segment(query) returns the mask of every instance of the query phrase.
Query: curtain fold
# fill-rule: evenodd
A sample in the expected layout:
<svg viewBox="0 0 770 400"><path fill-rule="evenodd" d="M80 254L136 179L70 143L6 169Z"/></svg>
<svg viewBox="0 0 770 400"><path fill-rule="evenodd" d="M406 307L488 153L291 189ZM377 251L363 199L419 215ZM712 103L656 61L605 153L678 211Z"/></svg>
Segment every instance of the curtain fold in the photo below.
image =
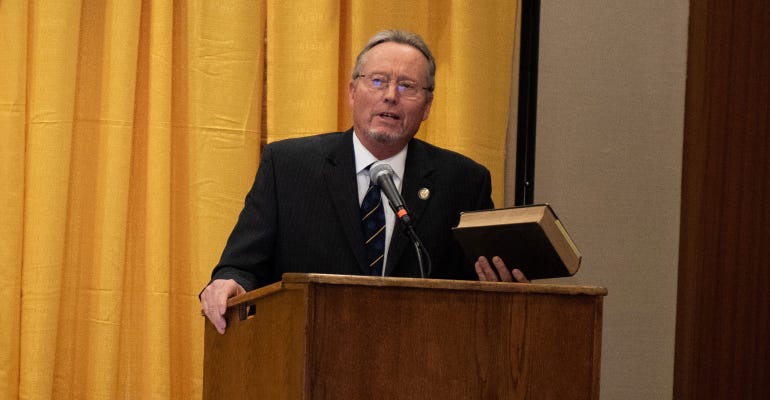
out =
<svg viewBox="0 0 770 400"><path fill-rule="evenodd" d="M19 378L17 390L20 398L50 398L53 391L53 376L50 372L55 361L57 338L61 330L58 319L59 311L68 308L62 302L62 279L64 271L67 236L68 201L74 119L80 11L78 2L69 3L28 4L27 15L18 15L28 24L24 42L27 46L25 91L24 105L26 133L22 130L17 133L25 136L25 150L15 167L22 168L24 175L24 190L20 300L21 304L19 339Z"/></svg>
<svg viewBox="0 0 770 400"><path fill-rule="evenodd" d="M0 326L4 326L4 334L0 336L0 398L18 398L20 354L22 264L24 225L25 159L26 137L25 133L27 94L26 96L27 63L28 5L22 2L0 2L0 133L4 143L0 146L0 202L2 209L0 213L0 280L0 298L5 302L5 310L0 313Z"/></svg>
<svg viewBox="0 0 770 400"><path fill-rule="evenodd" d="M7 304L0 318L6 334L0 336L0 398L60 399L79 398L201 398L204 319L199 315L198 291L204 286L238 214L257 167L261 143L351 127L347 93L354 57L370 36L384 28L408 29L422 34L438 60L436 101L418 137L470 156L492 170L495 202L502 205L505 147L516 3L498 0L471 5L463 1L396 0L375 5L362 0L282 1L278 0L211 2L89 0L63 1L0 1L0 162L0 199L2 203L0 243L0 294Z"/></svg>
<svg viewBox="0 0 770 400"><path fill-rule="evenodd" d="M342 94L339 73L339 42L341 34L339 22L341 6L339 0L320 0L312 2L312 8L304 1L267 0L267 7L267 77L266 81L267 95L266 100L268 141L338 130L338 99Z"/></svg>

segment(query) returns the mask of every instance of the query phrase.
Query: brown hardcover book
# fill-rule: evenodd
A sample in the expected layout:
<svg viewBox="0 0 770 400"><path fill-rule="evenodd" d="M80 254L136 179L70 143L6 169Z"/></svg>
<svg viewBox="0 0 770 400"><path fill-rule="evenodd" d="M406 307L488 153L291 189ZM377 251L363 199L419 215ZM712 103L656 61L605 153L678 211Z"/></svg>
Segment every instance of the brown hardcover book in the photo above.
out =
<svg viewBox="0 0 770 400"><path fill-rule="evenodd" d="M580 266L582 255L549 205L535 205L469 212L462 213L457 227L453 228L455 236L469 259L474 260L481 256L485 256L491 261L491 256L500 256L509 268L518 268L530 279L538 279L562 277L575 275Z"/></svg>

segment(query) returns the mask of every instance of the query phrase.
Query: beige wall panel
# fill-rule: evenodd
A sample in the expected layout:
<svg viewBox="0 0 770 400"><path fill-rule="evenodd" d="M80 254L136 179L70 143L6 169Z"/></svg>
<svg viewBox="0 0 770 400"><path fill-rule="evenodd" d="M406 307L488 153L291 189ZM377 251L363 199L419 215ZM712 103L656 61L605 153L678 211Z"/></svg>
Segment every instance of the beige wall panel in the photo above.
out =
<svg viewBox="0 0 770 400"><path fill-rule="evenodd" d="M542 2L541 22L536 166L535 171L535 201L551 203L585 255L579 275L561 282L606 286L610 292L605 302L601 387L603 399L666 399L672 396L683 129L688 11L688 2L634 0L625 2Z"/></svg>

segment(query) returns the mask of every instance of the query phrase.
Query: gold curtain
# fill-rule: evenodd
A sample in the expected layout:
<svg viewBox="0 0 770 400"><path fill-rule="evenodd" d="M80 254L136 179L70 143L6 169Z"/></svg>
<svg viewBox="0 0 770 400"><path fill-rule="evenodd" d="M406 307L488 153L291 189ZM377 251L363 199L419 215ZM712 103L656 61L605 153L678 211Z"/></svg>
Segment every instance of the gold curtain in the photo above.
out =
<svg viewBox="0 0 770 400"><path fill-rule="evenodd" d="M0 169L0 199L3 209L0 218L0 295L6 306L0 317L0 398L60 399L81 398L199 398L201 393L203 324L197 297L217 260L256 170L261 142L348 128L347 85L355 52L378 30L395 27L421 33L438 59L437 91L432 113L419 135L427 141L464 153L492 170L496 204L501 204L516 3L505 0L479 2L411 0L373 3L359 0L255 1L38 1L0 0Z"/></svg>

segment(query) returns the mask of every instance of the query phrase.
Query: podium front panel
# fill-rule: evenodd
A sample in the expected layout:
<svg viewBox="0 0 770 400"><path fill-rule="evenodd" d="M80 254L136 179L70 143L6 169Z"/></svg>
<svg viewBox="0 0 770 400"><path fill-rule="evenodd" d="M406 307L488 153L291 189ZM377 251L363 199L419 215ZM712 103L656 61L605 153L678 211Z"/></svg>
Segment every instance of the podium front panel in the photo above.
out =
<svg viewBox="0 0 770 400"><path fill-rule="evenodd" d="M281 282L234 299L228 310L229 325L226 335L219 335L209 322L205 331L204 399L358 399L371 398L404 399L599 399L599 385L602 305L606 290L602 288L383 278L290 274Z"/></svg>

